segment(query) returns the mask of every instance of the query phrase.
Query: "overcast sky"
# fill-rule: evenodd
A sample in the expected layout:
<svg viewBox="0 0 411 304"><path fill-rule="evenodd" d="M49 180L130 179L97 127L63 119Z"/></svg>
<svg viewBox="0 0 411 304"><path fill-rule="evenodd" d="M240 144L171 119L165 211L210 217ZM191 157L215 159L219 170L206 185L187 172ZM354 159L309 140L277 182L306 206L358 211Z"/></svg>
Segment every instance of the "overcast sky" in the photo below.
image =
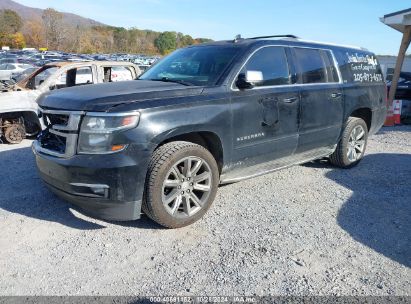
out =
<svg viewBox="0 0 411 304"><path fill-rule="evenodd" d="M397 53L401 38L401 34L381 23L378 18L386 14L411 7L411 2L407 0L345 0L341 1L323 0L296 0L290 1L276 0L117 0L17 0L20 4L42 8L52 7L60 11L70 12L102 22L113 26L134 27L159 31L177 31L197 37L203 37L217 40L234 38L237 33L245 37L275 34L294 34L304 39L338 43L365 47L378 54L388 54L393 55Z"/></svg>

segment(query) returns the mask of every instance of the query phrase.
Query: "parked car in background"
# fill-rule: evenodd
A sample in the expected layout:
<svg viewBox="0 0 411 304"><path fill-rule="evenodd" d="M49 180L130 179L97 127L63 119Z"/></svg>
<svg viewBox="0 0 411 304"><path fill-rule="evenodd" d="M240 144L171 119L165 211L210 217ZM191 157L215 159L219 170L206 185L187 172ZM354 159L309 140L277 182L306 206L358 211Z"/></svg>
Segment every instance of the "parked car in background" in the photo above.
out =
<svg viewBox="0 0 411 304"><path fill-rule="evenodd" d="M142 72L143 73L148 70L151 66L149 65L139 65L139 67Z"/></svg>
<svg viewBox="0 0 411 304"><path fill-rule="evenodd" d="M11 63L18 63L18 59L15 57L8 57L6 58L0 58L0 64Z"/></svg>
<svg viewBox="0 0 411 304"><path fill-rule="evenodd" d="M0 65L0 80L9 80L14 77L21 73L25 70L29 68L33 68L33 66L28 64L16 63L6 63Z"/></svg>
<svg viewBox="0 0 411 304"><path fill-rule="evenodd" d="M21 72L14 75L13 75L11 79L16 83L21 81L22 80L26 78L32 74L40 68L38 67L31 67L26 69Z"/></svg>
<svg viewBox="0 0 411 304"><path fill-rule="evenodd" d="M92 62L64 62L47 64L26 78L7 88L7 92L0 93L0 137L4 137L8 143L18 143L22 141L26 135L31 136L41 131L42 125L38 117L38 107L36 101L41 94L52 90L56 90L64 88L102 83L107 82L114 82L120 80L132 80L137 78L141 73L139 67L129 62L113 62L96 61Z"/></svg>
<svg viewBox="0 0 411 304"><path fill-rule="evenodd" d="M136 81L129 83L124 82L72 88L45 94L38 100L41 114L47 127L32 145L40 175L53 192L79 206L92 215L111 220L132 220L140 218L141 211L163 226L174 228L189 225L202 217L210 207L215 197L219 184L232 183L293 165L327 157L337 167L348 168L356 165L363 159L369 134L375 134L383 124L386 114L386 90L379 64L374 54L361 48L340 46L306 41L288 35L279 40L262 37L215 42L179 49L154 65Z"/></svg>
<svg viewBox="0 0 411 304"><path fill-rule="evenodd" d="M407 99L411 100L411 73L409 72L400 72L397 88L395 96L395 99ZM387 77L387 89L389 90L391 86L392 74L391 77Z"/></svg>

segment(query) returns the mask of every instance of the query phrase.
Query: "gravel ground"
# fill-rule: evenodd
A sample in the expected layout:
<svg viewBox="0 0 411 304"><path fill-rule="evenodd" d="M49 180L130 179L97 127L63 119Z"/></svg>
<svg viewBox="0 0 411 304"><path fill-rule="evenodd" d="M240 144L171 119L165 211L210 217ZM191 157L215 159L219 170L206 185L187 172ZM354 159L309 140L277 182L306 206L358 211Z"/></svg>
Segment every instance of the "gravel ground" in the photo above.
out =
<svg viewBox="0 0 411 304"><path fill-rule="evenodd" d="M370 139L367 155L360 165L350 170L336 169L323 162L310 163L220 188L214 205L202 220L189 227L176 230L165 230L144 217L140 221L118 223L101 221L85 216L49 192L38 178L29 141L14 146L0 145L0 157L3 179L0 188L0 270L0 295L336 295L411 295L411 126L385 128Z"/></svg>

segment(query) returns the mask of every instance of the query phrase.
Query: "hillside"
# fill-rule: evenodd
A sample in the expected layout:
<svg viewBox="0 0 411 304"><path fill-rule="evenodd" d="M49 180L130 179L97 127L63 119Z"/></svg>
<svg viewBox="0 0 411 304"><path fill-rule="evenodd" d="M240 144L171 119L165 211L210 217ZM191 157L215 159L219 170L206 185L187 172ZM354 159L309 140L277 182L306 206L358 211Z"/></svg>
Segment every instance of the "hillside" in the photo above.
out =
<svg viewBox="0 0 411 304"><path fill-rule="evenodd" d="M0 10L5 9L10 9L16 12L21 16L24 21L28 21L35 20L40 21L43 11L42 9L30 7L23 5L11 0L0 0ZM94 20L87 18L85 18L75 14L62 12L63 16L63 21L67 24L73 24L77 26L83 27L100 26L104 26L104 24Z"/></svg>
<svg viewBox="0 0 411 304"><path fill-rule="evenodd" d="M119 52L153 54L166 54L177 48L209 41L211 40L206 38L196 38L174 31L158 32L150 30L143 30L133 27L127 29L120 27L106 25L94 20L70 13L58 12L53 9L46 10L25 6L11 0L0 0L0 24L4 24L0 28L0 45L16 48L29 47L42 48L77 53L108 53ZM3 16L14 13L14 21Z"/></svg>

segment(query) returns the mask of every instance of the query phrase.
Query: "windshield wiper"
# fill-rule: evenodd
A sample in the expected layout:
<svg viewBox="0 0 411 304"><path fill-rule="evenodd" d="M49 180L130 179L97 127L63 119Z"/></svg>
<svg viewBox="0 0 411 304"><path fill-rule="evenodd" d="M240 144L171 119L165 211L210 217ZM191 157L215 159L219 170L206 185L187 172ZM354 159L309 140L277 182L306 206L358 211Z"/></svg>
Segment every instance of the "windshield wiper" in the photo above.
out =
<svg viewBox="0 0 411 304"><path fill-rule="evenodd" d="M164 78L154 79L147 79L153 81L169 82L181 84L187 86L194 86L194 84L190 82L180 79L171 79L167 77L162 77Z"/></svg>

